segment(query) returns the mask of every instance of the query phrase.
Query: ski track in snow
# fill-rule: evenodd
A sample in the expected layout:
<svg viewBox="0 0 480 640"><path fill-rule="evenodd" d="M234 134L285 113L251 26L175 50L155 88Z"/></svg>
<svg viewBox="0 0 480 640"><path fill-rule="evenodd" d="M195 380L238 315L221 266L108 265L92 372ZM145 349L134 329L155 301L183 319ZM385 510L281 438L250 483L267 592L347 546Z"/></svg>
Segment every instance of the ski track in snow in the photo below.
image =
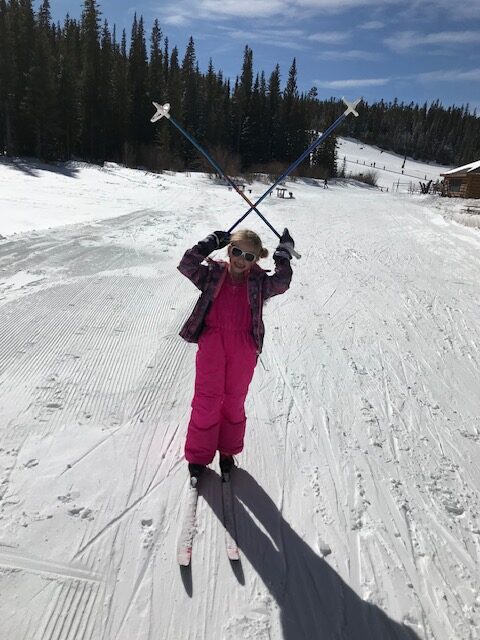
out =
<svg viewBox="0 0 480 640"><path fill-rule="evenodd" d="M303 258L295 263L291 291L266 303L267 337L247 402L247 446L232 480L241 561L231 566L225 552L219 473L210 470L201 485L191 569L179 571L174 554L187 490L183 446L193 387L195 349L176 336L198 293L174 268L185 249L212 228L221 228L242 209L236 194L196 178L166 182L159 208L140 210L106 221L27 233L0 244L0 425L0 637L22 640L242 639L298 638L463 640L479 638L480 450L480 360L479 299L480 239L477 232L441 220L418 199L332 185L328 191L296 183L294 202L267 201L262 210L278 229L287 220ZM252 213L248 224L272 242Z"/></svg>

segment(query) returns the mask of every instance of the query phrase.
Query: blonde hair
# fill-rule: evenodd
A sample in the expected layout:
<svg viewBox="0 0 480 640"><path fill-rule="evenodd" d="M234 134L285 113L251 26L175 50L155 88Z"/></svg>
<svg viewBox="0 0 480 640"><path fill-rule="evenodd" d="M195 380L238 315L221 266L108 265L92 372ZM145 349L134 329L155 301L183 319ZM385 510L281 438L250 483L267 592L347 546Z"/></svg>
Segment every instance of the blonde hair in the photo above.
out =
<svg viewBox="0 0 480 640"><path fill-rule="evenodd" d="M233 244L238 241L242 241L250 243L254 248L258 259L266 258L269 254L268 249L264 248L261 240L259 236L253 231L246 229L241 229L236 231L231 235L230 242Z"/></svg>

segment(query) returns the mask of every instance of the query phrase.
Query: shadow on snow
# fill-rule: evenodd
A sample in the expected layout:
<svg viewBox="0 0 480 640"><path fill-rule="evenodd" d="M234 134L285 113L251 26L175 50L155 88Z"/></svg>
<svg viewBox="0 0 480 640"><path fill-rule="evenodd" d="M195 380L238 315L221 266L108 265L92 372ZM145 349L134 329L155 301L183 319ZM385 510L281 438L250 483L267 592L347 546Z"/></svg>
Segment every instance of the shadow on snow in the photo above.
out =
<svg viewBox="0 0 480 640"><path fill-rule="evenodd" d="M0 163L11 168L22 172L31 177L41 177L41 172L45 172L45 171L58 174L67 177L76 177L78 170L74 163L54 163L50 164L41 162L37 160L31 159L13 158L5 157L0 159Z"/></svg>
<svg viewBox="0 0 480 640"><path fill-rule="evenodd" d="M351 640L419 640L418 635L409 627L391 619L378 607L361 599L332 568L328 563L314 552L289 525L269 496L248 472L239 468L233 475L234 504L239 548L267 587L280 608L283 636L285 640L311 639L315 638ZM221 492L213 488L220 486L219 475L210 470L202 480L200 491L202 496L219 519L223 520ZM243 570L240 563L231 563L239 584L244 584ZM186 589L191 596L191 577L181 574ZM268 535L261 530L250 513L261 523Z"/></svg>

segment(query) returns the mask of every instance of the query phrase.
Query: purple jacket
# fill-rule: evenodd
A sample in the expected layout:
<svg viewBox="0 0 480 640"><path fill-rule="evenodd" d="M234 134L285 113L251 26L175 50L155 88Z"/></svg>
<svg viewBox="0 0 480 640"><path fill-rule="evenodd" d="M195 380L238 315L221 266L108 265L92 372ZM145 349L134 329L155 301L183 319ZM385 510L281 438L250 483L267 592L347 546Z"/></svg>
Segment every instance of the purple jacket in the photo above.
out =
<svg viewBox="0 0 480 640"><path fill-rule="evenodd" d="M210 236L186 251L178 267L179 271L193 282L202 292L190 316L182 328L179 335L189 342L197 342L204 327L205 319L211 304L221 288L228 269L228 263L208 259L206 264L202 264L207 257L216 247L216 239ZM265 331L262 315L263 304L268 298L285 292L289 287L292 275L290 260L274 255L275 265L275 273L270 275L256 264L251 268L248 279L248 297L252 314L252 334L257 347L257 352L261 353Z"/></svg>

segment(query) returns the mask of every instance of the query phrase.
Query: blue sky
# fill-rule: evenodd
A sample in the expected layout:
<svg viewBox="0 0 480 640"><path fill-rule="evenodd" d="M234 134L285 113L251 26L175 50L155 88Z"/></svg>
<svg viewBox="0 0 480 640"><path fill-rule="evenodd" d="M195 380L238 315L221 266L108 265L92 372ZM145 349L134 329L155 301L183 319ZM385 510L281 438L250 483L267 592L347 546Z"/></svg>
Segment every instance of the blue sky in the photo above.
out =
<svg viewBox="0 0 480 640"><path fill-rule="evenodd" d="M247 43L253 50L255 71L265 70L267 78L278 61L284 82L294 56L297 60L299 90L304 91L315 85L321 98L346 96L352 98L362 95L367 101L400 99L406 102L429 102L438 98L446 105L468 103L480 113L480 0L458 3L447 0L143 0L136 3L126 0L105 0L98 2L104 17L118 28L126 28L128 38L134 14L143 15L148 36L155 17L159 20L164 36L168 36L170 45L178 45L181 60L189 37L193 36L201 70L205 72L210 55L216 69L233 78L240 72L244 47ZM67 13L79 18L83 5L81 0L51 0L53 19L62 21Z"/></svg>

